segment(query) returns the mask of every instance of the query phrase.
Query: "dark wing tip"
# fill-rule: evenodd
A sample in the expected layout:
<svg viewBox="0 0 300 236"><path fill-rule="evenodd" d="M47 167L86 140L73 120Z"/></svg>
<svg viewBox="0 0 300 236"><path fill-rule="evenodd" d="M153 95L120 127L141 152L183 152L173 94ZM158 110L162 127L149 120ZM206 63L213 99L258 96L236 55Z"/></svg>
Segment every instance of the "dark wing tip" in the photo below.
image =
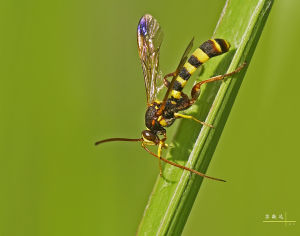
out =
<svg viewBox="0 0 300 236"><path fill-rule="evenodd" d="M148 23L150 19L153 18L150 14L144 14L146 15L142 16L138 24L138 34L143 35L143 36L147 35L147 21Z"/></svg>

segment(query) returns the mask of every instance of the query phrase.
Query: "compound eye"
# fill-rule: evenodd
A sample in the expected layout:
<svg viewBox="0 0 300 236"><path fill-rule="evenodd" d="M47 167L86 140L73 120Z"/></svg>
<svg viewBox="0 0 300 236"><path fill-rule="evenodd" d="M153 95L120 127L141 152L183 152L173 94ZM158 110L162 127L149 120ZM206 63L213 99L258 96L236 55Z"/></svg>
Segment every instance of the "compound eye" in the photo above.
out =
<svg viewBox="0 0 300 236"><path fill-rule="evenodd" d="M158 139L157 135L148 130L144 130L143 132L142 130L142 137L146 140L151 142L158 143Z"/></svg>

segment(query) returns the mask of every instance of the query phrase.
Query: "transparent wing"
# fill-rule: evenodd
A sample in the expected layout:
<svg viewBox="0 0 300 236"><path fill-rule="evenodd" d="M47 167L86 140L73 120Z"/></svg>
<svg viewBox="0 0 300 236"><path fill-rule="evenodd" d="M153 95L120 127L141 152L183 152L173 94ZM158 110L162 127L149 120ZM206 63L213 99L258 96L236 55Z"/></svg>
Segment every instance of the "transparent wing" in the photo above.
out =
<svg viewBox="0 0 300 236"><path fill-rule="evenodd" d="M159 52L163 37L163 33L157 21L152 15L146 14L140 20L138 24L137 31L137 37L139 57L140 57L143 71L146 91L147 97L147 105L149 106L156 98L158 90L158 83L163 80L159 69Z"/></svg>
<svg viewBox="0 0 300 236"><path fill-rule="evenodd" d="M185 50L184 54L183 54L180 62L176 70L177 75L178 74L187 60L188 59L188 55L190 52L193 46L194 37L193 39L192 37L192 39Z"/></svg>

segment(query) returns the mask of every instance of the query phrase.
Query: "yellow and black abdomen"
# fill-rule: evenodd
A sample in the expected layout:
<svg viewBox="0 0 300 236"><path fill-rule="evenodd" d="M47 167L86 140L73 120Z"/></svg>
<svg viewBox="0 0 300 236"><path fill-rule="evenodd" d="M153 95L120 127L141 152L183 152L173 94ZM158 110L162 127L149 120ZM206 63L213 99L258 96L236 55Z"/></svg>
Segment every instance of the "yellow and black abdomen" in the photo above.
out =
<svg viewBox="0 0 300 236"><path fill-rule="evenodd" d="M205 41L202 45L201 43L200 47L195 50L178 74L173 85L173 89L171 93L171 97L176 100L181 98L181 92L191 75L195 72L198 67L207 61L211 58L222 54L228 51L230 47L230 45L226 40L222 39L213 39Z"/></svg>

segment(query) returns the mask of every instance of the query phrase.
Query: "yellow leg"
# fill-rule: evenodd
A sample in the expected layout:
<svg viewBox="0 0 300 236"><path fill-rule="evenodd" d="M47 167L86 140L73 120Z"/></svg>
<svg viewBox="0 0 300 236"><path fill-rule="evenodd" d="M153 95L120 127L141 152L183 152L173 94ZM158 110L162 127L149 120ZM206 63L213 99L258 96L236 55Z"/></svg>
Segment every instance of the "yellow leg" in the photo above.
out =
<svg viewBox="0 0 300 236"><path fill-rule="evenodd" d="M192 116L182 114L178 113L174 113L175 118L180 118L191 119L203 125L213 128L213 126L204 122L201 121Z"/></svg>
<svg viewBox="0 0 300 236"><path fill-rule="evenodd" d="M142 147L148 152L158 158L159 162L159 166L160 174L161 178L163 176L162 173L161 158L162 160L162 149L164 148L168 148L168 146L165 142L166 138L166 136L164 133L165 138L163 138L163 139L159 141L158 147L158 151L157 155L154 154L146 147L147 143L145 142L141 142Z"/></svg>
<svg viewBox="0 0 300 236"><path fill-rule="evenodd" d="M158 150L159 164L160 175L162 178L162 170L161 161L162 151L162 147L164 147L164 142L161 140L158 146Z"/></svg>

